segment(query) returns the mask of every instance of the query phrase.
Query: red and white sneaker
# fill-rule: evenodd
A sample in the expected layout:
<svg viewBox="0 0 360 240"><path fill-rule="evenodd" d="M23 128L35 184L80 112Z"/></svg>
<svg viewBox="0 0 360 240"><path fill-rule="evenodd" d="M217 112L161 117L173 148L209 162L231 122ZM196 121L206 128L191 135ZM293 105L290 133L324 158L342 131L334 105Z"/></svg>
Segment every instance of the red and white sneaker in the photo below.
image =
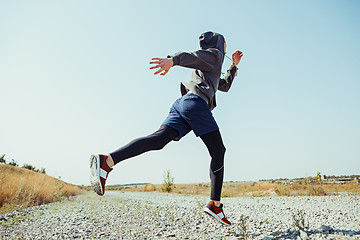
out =
<svg viewBox="0 0 360 240"><path fill-rule="evenodd" d="M109 157L106 155L99 154L95 155L90 156L90 179L91 185L94 191L99 195L104 195L105 191L105 184L109 173L112 169L107 165L106 160Z"/></svg>
<svg viewBox="0 0 360 240"><path fill-rule="evenodd" d="M224 213L222 209L223 208L223 204L221 203L220 207L216 207L213 201L210 201L204 209L204 212L208 214L213 217L221 223L225 225L231 225L231 221L230 223L226 218Z"/></svg>

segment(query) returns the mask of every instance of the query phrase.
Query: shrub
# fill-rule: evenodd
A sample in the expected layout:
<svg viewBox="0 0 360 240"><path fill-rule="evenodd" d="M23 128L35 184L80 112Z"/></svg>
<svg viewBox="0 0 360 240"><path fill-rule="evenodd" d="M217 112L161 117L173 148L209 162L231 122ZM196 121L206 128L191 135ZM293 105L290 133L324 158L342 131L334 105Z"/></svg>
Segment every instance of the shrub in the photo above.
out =
<svg viewBox="0 0 360 240"><path fill-rule="evenodd" d="M0 158L0 163L2 163L6 164L5 155L4 153Z"/></svg>
<svg viewBox="0 0 360 240"><path fill-rule="evenodd" d="M275 189L275 193L279 196L290 196L290 189L288 187L281 184L278 184Z"/></svg>
<svg viewBox="0 0 360 240"><path fill-rule="evenodd" d="M293 221L293 225L298 232L298 235L300 230L302 231L306 231L307 227L308 229L308 224L305 218L305 211L301 210L298 210L292 214Z"/></svg>
<svg viewBox="0 0 360 240"><path fill-rule="evenodd" d="M174 184L174 178L171 176L170 171L171 170L168 170L164 172L164 176L163 176L164 178L163 183L161 187L161 191L165 192L169 192L168 193L172 191Z"/></svg>
<svg viewBox="0 0 360 240"><path fill-rule="evenodd" d="M46 174L46 169L44 168L38 169L30 164L25 164L21 167L25 169L26 169L39 173Z"/></svg>
<svg viewBox="0 0 360 240"><path fill-rule="evenodd" d="M23 168L34 171L36 171L36 168L33 166L29 164L25 164L21 167Z"/></svg>
<svg viewBox="0 0 360 240"><path fill-rule="evenodd" d="M312 186L313 187L310 187L308 194L308 195L313 196L324 196L328 194L321 188Z"/></svg>
<svg viewBox="0 0 360 240"><path fill-rule="evenodd" d="M247 235L248 223L247 218L243 215L241 215L240 218L239 226L241 231L243 234L242 238L245 240L247 240Z"/></svg>
<svg viewBox="0 0 360 240"><path fill-rule="evenodd" d="M8 165L12 165L13 166L18 167L18 164L13 158L12 161L8 163Z"/></svg>

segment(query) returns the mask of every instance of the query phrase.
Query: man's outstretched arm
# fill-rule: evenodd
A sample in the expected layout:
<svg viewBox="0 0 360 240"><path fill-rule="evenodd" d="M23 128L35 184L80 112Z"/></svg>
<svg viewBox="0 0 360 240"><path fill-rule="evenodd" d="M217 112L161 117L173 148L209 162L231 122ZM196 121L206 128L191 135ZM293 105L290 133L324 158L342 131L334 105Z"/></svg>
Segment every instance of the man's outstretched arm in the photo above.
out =
<svg viewBox="0 0 360 240"><path fill-rule="evenodd" d="M161 72L160 76L161 75L165 75L173 65L174 66L177 65L188 68L201 70L202 71L209 71L213 70L214 66L218 64L221 53L217 50L200 50L193 52L179 52L172 56L169 55L168 58L153 58L154 61L150 62L150 64L155 64L155 66L149 68L152 69L159 68L161 69L154 73L155 75Z"/></svg>

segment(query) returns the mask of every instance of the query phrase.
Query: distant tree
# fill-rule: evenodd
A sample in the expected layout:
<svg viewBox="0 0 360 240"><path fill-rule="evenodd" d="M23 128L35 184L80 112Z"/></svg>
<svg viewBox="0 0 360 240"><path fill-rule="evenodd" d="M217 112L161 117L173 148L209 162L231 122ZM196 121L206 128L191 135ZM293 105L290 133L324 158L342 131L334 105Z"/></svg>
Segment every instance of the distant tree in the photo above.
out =
<svg viewBox="0 0 360 240"><path fill-rule="evenodd" d="M40 173L46 174L46 172L45 168L41 168L40 171Z"/></svg>
<svg viewBox="0 0 360 240"><path fill-rule="evenodd" d="M0 163L2 163L6 164L5 155L4 153L1 157L0 155Z"/></svg>
<svg viewBox="0 0 360 240"><path fill-rule="evenodd" d="M33 166L29 164L25 164L21 167L23 168L34 171L36 172L36 168Z"/></svg>
<svg viewBox="0 0 360 240"><path fill-rule="evenodd" d="M8 163L8 165L10 165L18 167L19 166L17 162L13 159L12 158L11 162Z"/></svg>

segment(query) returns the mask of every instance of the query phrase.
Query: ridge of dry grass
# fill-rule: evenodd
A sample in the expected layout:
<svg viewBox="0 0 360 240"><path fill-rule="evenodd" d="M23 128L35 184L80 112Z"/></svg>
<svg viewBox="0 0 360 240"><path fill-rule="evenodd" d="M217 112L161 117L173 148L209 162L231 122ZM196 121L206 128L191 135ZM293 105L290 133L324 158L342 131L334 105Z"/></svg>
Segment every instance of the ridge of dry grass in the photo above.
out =
<svg viewBox="0 0 360 240"><path fill-rule="evenodd" d="M4 164L0 164L0 214L10 211L33 206L57 201L70 196L79 194L83 191L78 186L64 182L58 179L48 176L48 175L9 165Z"/></svg>
<svg viewBox="0 0 360 240"><path fill-rule="evenodd" d="M223 184L222 197L255 197L278 196L314 196L337 195L343 194L348 195L360 195L360 184L356 182L340 184L302 184L298 183L292 184L287 184L279 182L265 181L261 181L257 182L226 182ZM175 184L175 188L171 191L174 193L189 195L193 195L210 196L210 183L194 183L192 184ZM161 184L155 185L151 184L141 185L126 188L122 187L112 187L107 190L116 190L137 192L152 191L157 191L161 192Z"/></svg>

